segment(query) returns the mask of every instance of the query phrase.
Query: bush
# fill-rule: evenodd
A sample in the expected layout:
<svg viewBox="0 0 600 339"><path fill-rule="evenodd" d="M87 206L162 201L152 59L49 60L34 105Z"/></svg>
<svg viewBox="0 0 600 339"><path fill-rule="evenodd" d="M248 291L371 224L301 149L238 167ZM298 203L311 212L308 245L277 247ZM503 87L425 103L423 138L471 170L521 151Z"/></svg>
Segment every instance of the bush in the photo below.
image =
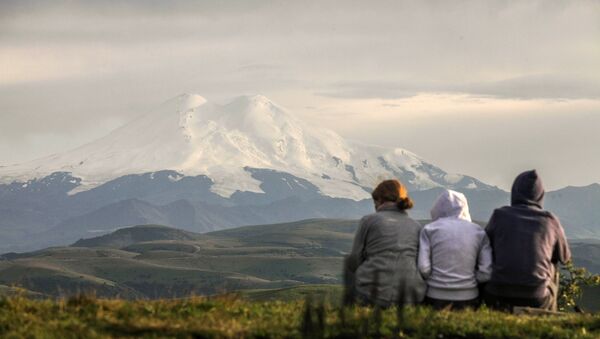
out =
<svg viewBox="0 0 600 339"><path fill-rule="evenodd" d="M600 275L595 275L590 273L584 268L575 267L571 261L563 267L561 276L560 277L560 283L558 305L559 310L566 311L578 310L577 301L582 297L583 289L584 287L593 286L600 286Z"/></svg>

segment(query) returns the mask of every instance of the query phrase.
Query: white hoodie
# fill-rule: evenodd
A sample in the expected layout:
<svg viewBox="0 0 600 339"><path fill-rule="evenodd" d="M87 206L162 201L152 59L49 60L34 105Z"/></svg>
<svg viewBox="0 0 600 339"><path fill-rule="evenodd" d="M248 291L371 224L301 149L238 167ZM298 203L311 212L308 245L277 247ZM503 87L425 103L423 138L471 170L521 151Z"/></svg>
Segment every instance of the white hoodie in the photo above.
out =
<svg viewBox="0 0 600 339"><path fill-rule="evenodd" d="M436 299L457 301L474 299L478 297L478 283L489 281L491 275L492 253L488 238L483 228L471 222L467 201L464 194L450 190L446 190L438 197L431 211L431 215L433 222L425 226L420 233L420 243L418 261L418 268L428 285L427 296Z"/></svg>

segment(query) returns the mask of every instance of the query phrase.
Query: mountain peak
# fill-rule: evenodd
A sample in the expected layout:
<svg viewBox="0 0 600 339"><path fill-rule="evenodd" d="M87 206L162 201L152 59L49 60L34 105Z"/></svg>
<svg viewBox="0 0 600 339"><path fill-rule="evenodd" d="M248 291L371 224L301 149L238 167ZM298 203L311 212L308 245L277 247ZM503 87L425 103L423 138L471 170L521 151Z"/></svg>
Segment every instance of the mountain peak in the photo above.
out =
<svg viewBox="0 0 600 339"><path fill-rule="evenodd" d="M372 187L382 178L398 177L412 189L422 190L436 187L471 188L470 181L461 176L447 176L445 172L406 150L371 146L348 141L334 132L301 120L263 95L247 95L238 97L226 105L210 104L203 96L185 93L169 100L155 110L123 126L100 139L68 152L22 164L0 169L0 180L10 180L15 177L28 178L44 176L57 171L70 172L74 178L81 178L82 189L87 189L124 175L173 170L187 176L204 175L213 180L212 191L227 198L236 191L263 192L261 181L254 177L246 168L273 170L294 175L316 185L322 195L360 200L369 197L368 187Z"/></svg>
<svg viewBox="0 0 600 339"><path fill-rule="evenodd" d="M178 112L185 112L196 108L205 104L208 101L200 95L191 93L183 93L168 101L169 102L173 102L176 104Z"/></svg>
<svg viewBox="0 0 600 339"><path fill-rule="evenodd" d="M232 110L239 111L243 111L260 108L264 109L275 108L281 111L282 109L270 99L263 95L258 94L256 95L245 95L237 97L225 106Z"/></svg>

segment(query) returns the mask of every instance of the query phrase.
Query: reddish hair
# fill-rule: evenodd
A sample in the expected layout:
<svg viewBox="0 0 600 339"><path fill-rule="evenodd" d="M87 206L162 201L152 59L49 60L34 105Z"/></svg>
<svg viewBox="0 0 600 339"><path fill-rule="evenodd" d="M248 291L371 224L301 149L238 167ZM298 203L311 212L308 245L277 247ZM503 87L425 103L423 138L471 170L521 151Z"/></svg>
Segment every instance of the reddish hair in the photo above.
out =
<svg viewBox="0 0 600 339"><path fill-rule="evenodd" d="M395 202L400 210L404 210L411 209L414 204L412 200L408 195L408 192L405 186L399 181L395 179L390 180L386 180L380 183L375 189L372 193L372 199L381 202Z"/></svg>

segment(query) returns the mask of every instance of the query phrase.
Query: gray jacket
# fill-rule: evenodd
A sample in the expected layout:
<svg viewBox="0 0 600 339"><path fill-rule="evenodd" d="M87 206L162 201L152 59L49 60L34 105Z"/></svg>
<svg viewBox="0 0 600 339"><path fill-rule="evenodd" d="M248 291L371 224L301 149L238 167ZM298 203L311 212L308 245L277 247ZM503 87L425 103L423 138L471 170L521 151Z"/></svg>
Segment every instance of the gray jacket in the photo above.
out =
<svg viewBox="0 0 600 339"><path fill-rule="evenodd" d="M426 288L425 283L417 269L417 260L419 240L420 224L409 217L406 212L399 210L394 203L386 203L378 209L376 213L363 217L356 234L352 250L347 260L348 269L355 274L355 292L373 303L382 304L393 304L401 301L405 303L419 303L424 299Z"/></svg>
<svg viewBox="0 0 600 339"><path fill-rule="evenodd" d="M478 283L483 283L490 279L492 267L492 253L488 238L484 229L479 225L472 223L466 198L462 193L446 190L437 199L431 211L431 215L433 222L425 226L421 232L418 265L420 271L427 280L428 287L427 296L431 298L445 300L470 300L478 297Z"/></svg>

